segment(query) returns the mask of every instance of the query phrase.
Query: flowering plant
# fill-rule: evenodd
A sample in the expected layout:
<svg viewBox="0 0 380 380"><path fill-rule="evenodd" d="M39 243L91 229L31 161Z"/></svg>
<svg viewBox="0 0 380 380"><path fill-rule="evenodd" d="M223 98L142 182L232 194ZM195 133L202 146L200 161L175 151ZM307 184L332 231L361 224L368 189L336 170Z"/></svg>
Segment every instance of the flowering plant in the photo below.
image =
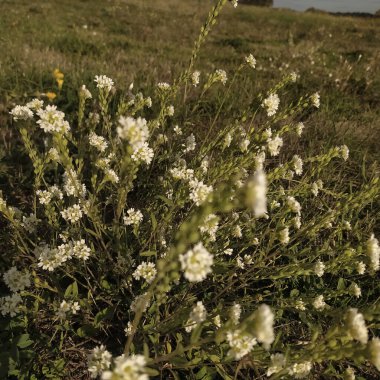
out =
<svg viewBox="0 0 380 380"><path fill-rule="evenodd" d="M347 361L358 368L367 359L380 369L380 340L373 336L380 313L375 300L360 304L361 290L359 284L379 271L380 247L372 230L371 203L380 193L380 184L377 177L349 192L328 185L326 171L337 162L349 160L349 149L344 145L312 157L289 156L281 151L289 137L302 136L304 114L321 106L319 93L307 94L285 107L281 101L281 91L296 84L297 74L289 73L264 95L252 96L248 106L228 120L222 118L221 105L204 131L190 123L197 112L197 103L186 116L179 112L190 95L203 100L211 87L223 89L225 100L238 78L254 73L256 60L251 54L243 60L232 80L224 70L217 70L205 77L193 67L199 49L226 1L219 0L211 12L196 43L188 69L171 84L160 82L152 98L131 90L127 95L118 93L114 81L104 75L95 77L96 95L84 85L80 87L78 113L67 116L54 105L46 105L38 98L10 110L33 165L35 181L31 203L19 209L10 204L5 193L0 199L0 211L14 232L8 238L15 244L11 266L2 276L9 293L0 300L1 312L7 320L6 334L11 340L8 349L17 351L18 361L9 356L8 374L28 378L44 375L57 378L146 379L150 377L206 379L256 375L305 377L312 371L322 373L330 363Z"/></svg>

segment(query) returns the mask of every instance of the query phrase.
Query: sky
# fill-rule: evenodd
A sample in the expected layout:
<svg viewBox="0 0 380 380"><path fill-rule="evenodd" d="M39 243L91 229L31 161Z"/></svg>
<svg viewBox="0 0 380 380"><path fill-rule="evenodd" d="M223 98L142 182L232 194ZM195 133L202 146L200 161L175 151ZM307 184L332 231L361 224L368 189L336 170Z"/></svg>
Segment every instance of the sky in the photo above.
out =
<svg viewBox="0 0 380 380"><path fill-rule="evenodd" d="M374 13L378 10L380 10L380 0L274 0L274 7L282 7L289 8L302 11L307 9L311 7L317 8L323 10L335 12L361 12Z"/></svg>

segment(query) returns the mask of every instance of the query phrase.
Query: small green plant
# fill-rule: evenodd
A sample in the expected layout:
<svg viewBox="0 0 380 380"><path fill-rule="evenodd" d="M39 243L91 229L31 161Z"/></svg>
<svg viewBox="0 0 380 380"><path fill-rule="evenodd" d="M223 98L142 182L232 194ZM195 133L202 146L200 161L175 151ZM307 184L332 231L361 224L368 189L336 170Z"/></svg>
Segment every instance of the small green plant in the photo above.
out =
<svg viewBox="0 0 380 380"><path fill-rule="evenodd" d="M360 186L336 186L327 175L329 168L349 159L347 146L336 147L313 157L288 156L282 153L288 138L302 137L304 115L320 107L320 94L306 94L287 105L282 105L281 96L288 87L297 85L297 74L291 72L265 94L247 94L238 113L226 119L221 112L230 93L246 75L255 75L256 58L247 55L232 77L221 69L206 75L194 69L198 53L226 1L219 0L211 12L196 42L188 68L171 84L160 82L151 98L130 88L127 94L118 92L113 80L104 75L95 77L96 94L83 85L80 89L77 113L65 114L54 105L35 99L10 111L34 167L34 185L30 203L17 208L8 204L6 193L0 199L0 211L13 231L8 237L13 253L11 267L2 276L9 293L1 299L1 312L4 317L2 337L2 375L20 378L56 378L146 379L150 378L183 379L230 379L269 376L273 378L303 378L313 373L348 378L367 360L380 370L380 340L374 336L380 317L380 310L375 297L362 298L361 282L366 283L379 269L380 247L372 231L377 217L370 206L380 193L378 177ZM208 129L198 128L193 121L208 96L218 96L219 106L211 111Z"/></svg>

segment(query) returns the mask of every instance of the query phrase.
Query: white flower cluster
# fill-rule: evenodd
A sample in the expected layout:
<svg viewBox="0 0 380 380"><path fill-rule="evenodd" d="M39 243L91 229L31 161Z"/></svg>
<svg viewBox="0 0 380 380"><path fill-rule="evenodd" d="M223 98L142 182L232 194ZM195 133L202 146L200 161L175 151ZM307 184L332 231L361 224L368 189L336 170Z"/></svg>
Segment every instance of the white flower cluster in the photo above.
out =
<svg viewBox="0 0 380 380"><path fill-rule="evenodd" d="M80 239L80 240L68 242L60 245L56 248L50 248L47 244L39 246L35 249L35 254L38 259L38 266L45 270L52 271L61 265L68 260L74 257L85 261L89 258L91 253L91 249L87 245L84 239Z"/></svg>
<svg viewBox="0 0 380 380"><path fill-rule="evenodd" d="M294 365L289 369L288 373L296 379L301 379L307 377L310 372L312 368L312 363L308 361L306 362L292 364Z"/></svg>
<svg viewBox="0 0 380 380"><path fill-rule="evenodd" d="M154 155L153 151L149 146L147 142L149 138L149 132L146 120L139 117L135 119L131 117L127 117L121 116L119 119L119 125L117 128L117 132L120 139L124 140L128 140L133 152L131 157L133 161L140 162L145 162L146 164L150 164Z"/></svg>
<svg viewBox="0 0 380 380"><path fill-rule="evenodd" d="M263 344L264 348L268 349L273 342L275 338L273 324L274 326L274 315L269 306L265 304L261 304L258 308L253 314L254 324L253 331L254 329L254 334L258 342Z"/></svg>
<svg viewBox="0 0 380 380"><path fill-rule="evenodd" d="M212 193L213 189L213 187L212 186L208 186L201 181L196 180L195 178L189 182L190 190L190 199L198 206L199 206L207 200L208 196Z"/></svg>
<svg viewBox="0 0 380 380"><path fill-rule="evenodd" d="M193 308L191 312L185 328L186 332L190 332L195 328L201 323L205 321L207 316L207 312L202 302L203 301L198 301L196 305Z"/></svg>
<svg viewBox="0 0 380 380"><path fill-rule="evenodd" d="M155 277L157 273L157 271L155 267L155 264L150 262L142 262L136 269L133 274L133 276L136 280L140 280L140 278L146 279L145 280L149 283L151 283Z"/></svg>
<svg viewBox="0 0 380 380"><path fill-rule="evenodd" d="M215 72L214 77L214 81L219 81L224 85L226 84L227 80L227 75L226 71L221 69L217 69Z"/></svg>
<svg viewBox="0 0 380 380"><path fill-rule="evenodd" d="M67 196L74 196L79 198L85 196L87 191L86 188L85 184L81 184L78 178L78 174L72 169L66 171L63 176L64 184L64 190Z"/></svg>
<svg viewBox="0 0 380 380"><path fill-rule="evenodd" d="M276 93L272 93L263 101L262 106L264 108L266 108L268 117L269 116L271 116L275 115L278 109L280 102L280 100L277 94Z"/></svg>
<svg viewBox="0 0 380 380"><path fill-rule="evenodd" d="M271 355L271 364L269 368L268 366L267 372L267 376L269 377L273 374L280 372L285 366L286 364L286 360L284 355L280 353L275 354Z"/></svg>
<svg viewBox="0 0 380 380"><path fill-rule="evenodd" d="M268 139L267 144L268 150L271 156L278 156L283 145L283 140L281 137L277 136Z"/></svg>
<svg viewBox="0 0 380 380"><path fill-rule="evenodd" d="M297 155L294 155L292 161L293 166L294 170L297 175L301 175L303 172L303 162L301 158Z"/></svg>
<svg viewBox="0 0 380 380"><path fill-rule="evenodd" d="M254 174L252 180L249 181L247 187L247 205L253 210L255 218L259 218L265 216L267 212L267 183L266 176L264 170L258 169Z"/></svg>
<svg viewBox="0 0 380 380"><path fill-rule="evenodd" d="M191 81L194 87L198 86L198 85L200 81L200 73L201 75L200 71L195 71L192 73L191 80Z"/></svg>
<svg viewBox="0 0 380 380"><path fill-rule="evenodd" d="M243 357L248 354L257 343L256 338L252 337L252 335L243 331L239 329L235 329L237 330L227 332L227 341L230 347L229 354L231 356L236 360L240 360Z"/></svg>
<svg viewBox="0 0 380 380"><path fill-rule="evenodd" d="M103 345L94 348L88 356L87 359L88 365L88 369L91 378L96 378L100 375L106 370L108 370L111 365L112 356L106 349Z"/></svg>
<svg viewBox="0 0 380 380"><path fill-rule="evenodd" d="M193 249L188 250L185 254L180 255L179 258L184 275L187 280L191 282L198 282L202 281L206 278L208 274L212 272L211 266L213 265L213 255L208 252L201 242L196 244Z"/></svg>
<svg viewBox="0 0 380 380"><path fill-rule="evenodd" d="M25 228L25 230L29 233L34 233L36 230L37 225L39 221L39 219L37 219L36 215L31 213L29 216L30 217L23 216L23 220L21 224L21 226Z"/></svg>
<svg viewBox="0 0 380 380"><path fill-rule="evenodd" d="M132 355L128 357L122 355L114 359L114 367L112 371L108 370L104 371L101 376L101 380L148 380L149 378L145 371L146 361L144 356L140 355Z"/></svg>
<svg viewBox="0 0 380 380"><path fill-rule="evenodd" d="M368 340L368 330L365 323L364 316L355 308L350 308L346 315L346 324L348 331L349 335L354 339L358 341L363 344L367 344Z"/></svg>
<svg viewBox="0 0 380 380"><path fill-rule="evenodd" d="M319 260L315 263L314 268L314 272L318 277L322 277L325 271L325 264L320 260Z"/></svg>
<svg viewBox="0 0 380 380"><path fill-rule="evenodd" d="M32 111L28 106L23 106L17 105L11 110L10 114L12 115L14 121L23 120L27 120L33 118L33 114L34 115Z"/></svg>
<svg viewBox="0 0 380 380"><path fill-rule="evenodd" d="M36 112L40 119L37 122L41 129L48 133L52 133L54 132L58 133L65 134L71 129L68 122L64 120L65 114L61 111L59 111L55 105L47 105L45 109L40 109Z"/></svg>
<svg viewBox="0 0 380 380"><path fill-rule="evenodd" d="M380 267L380 248L378 240L375 237L373 233L367 242L367 253L370 263L371 269L375 271L378 271Z"/></svg>
<svg viewBox="0 0 380 380"><path fill-rule="evenodd" d="M255 68L256 66L256 60L252 54L249 54L245 59L246 63L252 68Z"/></svg>
<svg viewBox="0 0 380 380"><path fill-rule="evenodd" d="M67 314L71 312L72 314L76 314L80 309L79 303L77 302L63 300L60 305L57 312L57 316L62 320L64 320L67 318Z"/></svg>
<svg viewBox="0 0 380 380"><path fill-rule="evenodd" d="M16 267L11 267L8 271L3 274L3 279L5 283L9 288L12 292L17 292L22 291L26 288L30 287L31 286L30 275L28 272L19 271Z"/></svg>
<svg viewBox="0 0 380 380"><path fill-rule="evenodd" d="M97 88L98 88L105 91L107 95L109 93L114 85L114 83L112 79L104 75L96 75L94 80L97 84Z"/></svg>
<svg viewBox="0 0 380 380"><path fill-rule="evenodd" d="M319 93L314 93L310 98L313 106L315 106L317 108L321 107L320 106L320 97Z"/></svg>
<svg viewBox="0 0 380 380"><path fill-rule="evenodd" d="M210 241L215 241L216 239L216 233L218 229L219 225L219 218L214 214L209 214L205 219L201 226L199 228L201 233L203 234L207 233L210 237Z"/></svg>
<svg viewBox="0 0 380 380"><path fill-rule="evenodd" d="M138 226L141 222L143 219L143 215L141 211L140 210L136 210L133 208L131 208L127 210L127 212L128 216L124 216L124 223L125 225L129 225Z"/></svg>
<svg viewBox="0 0 380 380"><path fill-rule="evenodd" d="M19 306L22 301L22 300L21 296L17 293L13 293L12 295L0 298L0 310L2 315L5 316L8 314L12 317L16 316L19 311Z"/></svg>
<svg viewBox="0 0 380 380"><path fill-rule="evenodd" d="M50 187L46 190L37 190L36 194L39 198L40 203L46 205L50 203L52 199L56 198L60 200L63 199L63 194L56 185Z"/></svg>
<svg viewBox="0 0 380 380"><path fill-rule="evenodd" d="M91 132L89 136L89 141L90 145L95 147L95 148L101 152L104 152L107 148L108 144L104 137L100 136L93 132Z"/></svg>
<svg viewBox="0 0 380 380"><path fill-rule="evenodd" d="M73 224L77 222L82 218L83 214L81 207L78 203L74 205L67 208L62 211L61 212L62 217L67 221Z"/></svg>

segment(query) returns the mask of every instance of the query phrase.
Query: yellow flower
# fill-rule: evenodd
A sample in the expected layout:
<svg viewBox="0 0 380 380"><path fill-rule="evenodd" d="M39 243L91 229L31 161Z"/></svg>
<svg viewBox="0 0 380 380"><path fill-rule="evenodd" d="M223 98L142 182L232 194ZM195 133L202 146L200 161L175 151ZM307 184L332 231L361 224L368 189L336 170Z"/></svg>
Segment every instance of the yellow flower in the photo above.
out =
<svg viewBox="0 0 380 380"><path fill-rule="evenodd" d="M53 71L53 75L56 80L58 87L59 90L61 90L63 85L64 79L64 74L57 68Z"/></svg>
<svg viewBox="0 0 380 380"><path fill-rule="evenodd" d="M56 98L57 94L53 92L47 92L45 95L49 100L50 101L54 100Z"/></svg>

